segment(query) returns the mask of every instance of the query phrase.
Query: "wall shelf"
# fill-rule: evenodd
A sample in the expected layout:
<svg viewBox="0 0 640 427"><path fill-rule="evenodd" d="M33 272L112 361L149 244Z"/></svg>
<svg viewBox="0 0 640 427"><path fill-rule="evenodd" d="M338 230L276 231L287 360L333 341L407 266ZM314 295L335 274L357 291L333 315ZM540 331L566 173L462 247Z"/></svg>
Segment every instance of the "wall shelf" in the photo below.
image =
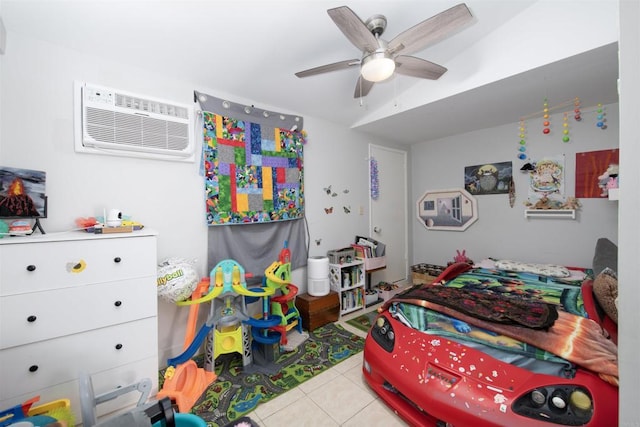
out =
<svg viewBox="0 0 640 427"><path fill-rule="evenodd" d="M576 210L572 209L526 209L524 212L525 218L543 218L566 219L576 219Z"/></svg>

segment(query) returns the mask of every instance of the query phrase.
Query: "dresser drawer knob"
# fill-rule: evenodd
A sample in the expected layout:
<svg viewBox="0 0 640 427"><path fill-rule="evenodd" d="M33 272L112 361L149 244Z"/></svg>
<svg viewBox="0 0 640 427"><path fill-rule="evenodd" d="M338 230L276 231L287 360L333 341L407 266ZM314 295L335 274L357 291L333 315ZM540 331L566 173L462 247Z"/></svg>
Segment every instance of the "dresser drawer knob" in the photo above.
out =
<svg viewBox="0 0 640 427"><path fill-rule="evenodd" d="M31 322L35 322L37 318L35 315L30 315L29 317L28 315L27 321L33 323Z"/></svg>
<svg viewBox="0 0 640 427"><path fill-rule="evenodd" d="M120 307L122 304L122 302L118 300L118 302L117 300L114 304L116 307Z"/></svg>
<svg viewBox="0 0 640 427"><path fill-rule="evenodd" d="M118 344L114 347L118 350L122 349L123 345L122 344Z"/></svg>
<svg viewBox="0 0 640 427"><path fill-rule="evenodd" d="M119 263L123 260L119 257L115 257L114 260L115 263Z"/></svg>
<svg viewBox="0 0 640 427"><path fill-rule="evenodd" d="M29 367L29 371L32 372L36 372L38 369L39 368L38 365L32 365Z"/></svg>
<svg viewBox="0 0 640 427"><path fill-rule="evenodd" d="M36 270L36 266L34 265L29 265L26 267L27 271L30 271L31 272Z"/></svg>

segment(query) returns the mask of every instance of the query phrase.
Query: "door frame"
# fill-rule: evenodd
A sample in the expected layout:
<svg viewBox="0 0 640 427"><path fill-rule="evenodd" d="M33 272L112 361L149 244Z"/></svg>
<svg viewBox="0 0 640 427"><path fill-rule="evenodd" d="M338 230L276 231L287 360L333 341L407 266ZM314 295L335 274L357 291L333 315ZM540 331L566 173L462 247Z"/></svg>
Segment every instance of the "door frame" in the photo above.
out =
<svg viewBox="0 0 640 427"><path fill-rule="evenodd" d="M369 142L368 146L369 174L371 174L371 165L370 161L373 157L372 153L372 149L384 150L402 155L404 164L403 171L403 195L402 208L404 212L403 218L404 222L404 253L402 257L404 261L404 278L399 281L410 281L409 270L409 237L408 233L409 223L408 192L408 151L393 148L375 144ZM369 199L369 236L375 236L373 228L376 226L373 223L373 200L371 197L371 179L369 179Z"/></svg>

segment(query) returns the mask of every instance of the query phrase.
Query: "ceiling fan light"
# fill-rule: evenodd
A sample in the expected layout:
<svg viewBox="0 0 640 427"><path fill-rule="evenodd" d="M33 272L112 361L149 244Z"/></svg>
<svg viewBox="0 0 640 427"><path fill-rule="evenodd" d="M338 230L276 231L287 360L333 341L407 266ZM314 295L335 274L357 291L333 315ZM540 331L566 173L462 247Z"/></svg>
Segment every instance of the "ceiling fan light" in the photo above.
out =
<svg viewBox="0 0 640 427"><path fill-rule="evenodd" d="M380 82L390 77L393 73L395 69L395 61L383 52L376 52L364 58L362 63L361 72L362 77L367 80L373 82Z"/></svg>

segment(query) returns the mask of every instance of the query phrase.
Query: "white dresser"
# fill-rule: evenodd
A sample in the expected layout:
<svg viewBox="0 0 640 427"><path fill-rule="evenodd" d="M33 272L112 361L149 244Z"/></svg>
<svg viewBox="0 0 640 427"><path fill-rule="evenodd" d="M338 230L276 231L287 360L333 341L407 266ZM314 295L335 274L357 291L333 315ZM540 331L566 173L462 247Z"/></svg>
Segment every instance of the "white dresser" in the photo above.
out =
<svg viewBox="0 0 640 427"><path fill-rule="evenodd" d="M0 239L0 409L6 409L40 394L40 404L63 398L69 398L79 423L80 417L78 374L83 371L91 375L96 395L149 378L153 382L152 396L158 391L157 294L156 290L157 238L154 231L142 230L131 233L95 235L83 232L75 232ZM130 393L98 406L99 416L136 403L139 393Z"/></svg>

